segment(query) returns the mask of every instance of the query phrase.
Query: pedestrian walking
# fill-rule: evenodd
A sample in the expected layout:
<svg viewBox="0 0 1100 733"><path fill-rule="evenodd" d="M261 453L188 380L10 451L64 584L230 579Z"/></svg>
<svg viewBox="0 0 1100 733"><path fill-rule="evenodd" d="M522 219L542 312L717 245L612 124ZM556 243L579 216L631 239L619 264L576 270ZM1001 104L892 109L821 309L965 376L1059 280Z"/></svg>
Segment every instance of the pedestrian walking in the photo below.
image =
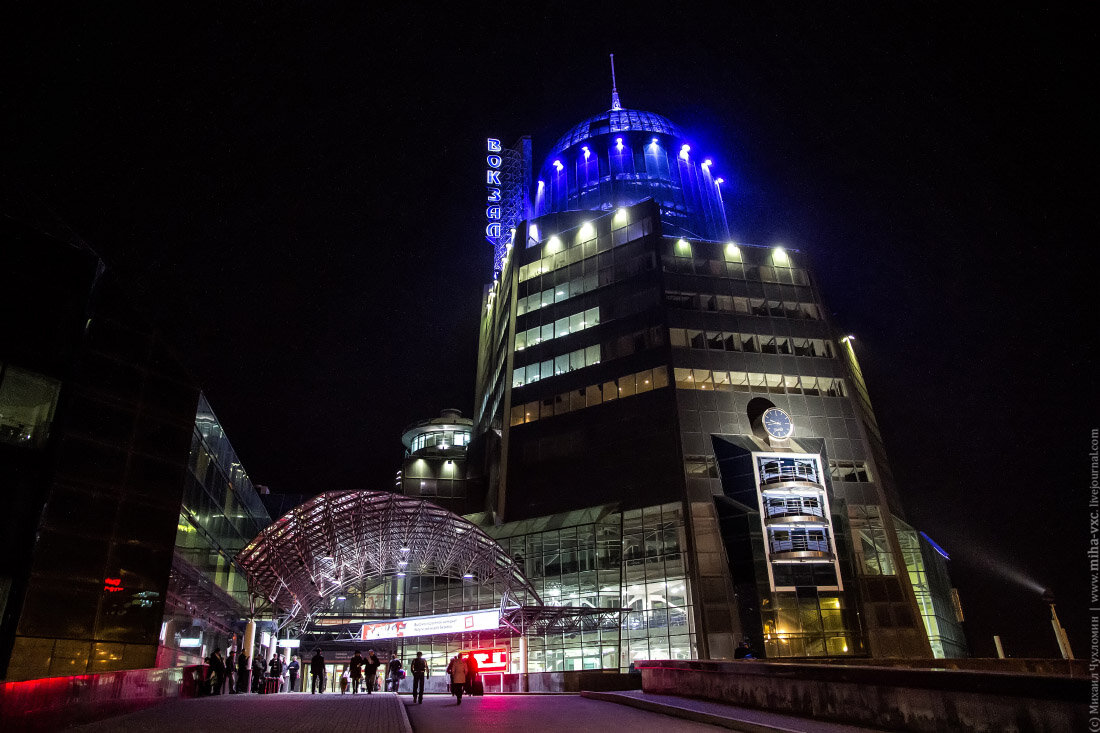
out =
<svg viewBox="0 0 1100 733"><path fill-rule="evenodd" d="M209 682L210 686L209 692L212 696L221 694L225 679L226 668L219 651L214 649L209 658L210 672L210 678Z"/></svg>
<svg viewBox="0 0 1100 733"><path fill-rule="evenodd" d="M357 649L350 661L350 682L352 689L352 695L358 692L359 685L362 678L363 670L363 666L365 661Z"/></svg>
<svg viewBox="0 0 1100 733"><path fill-rule="evenodd" d="M476 694L479 694L477 684L479 680L478 675L479 667L473 653L467 654L467 676L466 689L468 694L472 696Z"/></svg>
<svg viewBox="0 0 1100 733"><path fill-rule="evenodd" d="M272 692L279 692L283 670L283 664L281 659L276 653L271 659L269 665L269 678L274 680Z"/></svg>
<svg viewBox="0 0 1100 733"><path fill-rule="evenodd" d="M447 673L451 676L451 693L457 697L457 704L461 705L462 696L467 677L467 662L459 655L451 659L446 669Z"/></svg>
<svg viewBox="0 0 1100 733"><path fill-rule="evenodd" d="M242 651L238 654L237 661L237 693L247 693L249 689L248 679L250 666L248 655Z"/></svg>
<svg viewBox="0 0 1100 733"><path fill-rule="evenodd" d="M413 695L414 703L422 703L425 681L429 671L427 662L423 657L422 652L418 651L411 664L413 679Z"/></svg>
<svg viewBox="0 0 1100 733"><path fill-rule="evenodd" d="M226 661L226 673L227 685L229 694L236 694L237 658L237 654L235 650L231 650Z"/></svg>
<svg viewBox="0 0 1100 733"><path fill-rule="evenodd" d="M266 674L266 667L260 655L258 654L253 658L252 669L252 693L262 693L264 689Z"/></svg>
<svg viewBox="0 0 1100 733"><path fill-rule="evenodd" d="M399 688L403 673L402 664L399 658L395 656L389 662L387 666L387 689L395 693L399 692Z"/></svg>
<svg viewBox="0 0 1100 733"><path fill-rule="evenodd" d="M311 659L310 663L311 683L311 694L315 694L319 691L323 694L325 683L325 661L319 648L315 650L315 654Z"/></svg>
<svg viewBox="0 0 1100 733"><path fill-rule="evenodd" d="M364 674L368 694L372 693L375 688L378 674L378 670L381 665L380 661L373 649L369 649L367 658L364 663Z"/></svg>
<svg viewBox="0 0 1100 733"><path fill-rule="evenodd" d="M290 663L287 666L287 670L289 677L289 692L297 692L297 684L300 668L300 664L296 655L292 655Z"/></svg>

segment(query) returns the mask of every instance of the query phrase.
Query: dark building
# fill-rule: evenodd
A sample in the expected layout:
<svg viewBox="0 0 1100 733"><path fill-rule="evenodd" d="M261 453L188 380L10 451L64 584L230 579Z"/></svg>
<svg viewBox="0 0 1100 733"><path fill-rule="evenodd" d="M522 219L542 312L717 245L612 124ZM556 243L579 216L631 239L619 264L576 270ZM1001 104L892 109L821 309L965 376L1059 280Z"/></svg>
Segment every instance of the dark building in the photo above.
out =
<svg viewBox="0 0 1100 733"><path fill-rule="evenodd" d="M0 677L13 680L102 672L195 661L203 651L203 641L181 652L210 625L221 635L207 634L207 649L225 645L248 604L239 602L246 588L231 566L232 555L269 520L194 380L154 327L130 306L128 291L92 250L51 217L0 216L0 262L10 306L0 318L0 592Z"/></svg>
<svg viewBox="0 0 1100 733"><path fill-rule="evenodd" d="M544 577L549 550L536 562L526 553L528 577L543 581L542 598L562 598L562 604L603 603L605 595L633 610L626 639L619 639L615 667L646 656L730 657L743 637L766 657L842 656L917 657L965 655L966 649L942 566L907 525L852 344L830 324L806 259L797 251L730 242L716 168L674 123L659 115L620 108L614 107L575 126L552 147L532 188L532 215L520 223L483 302L473 454L484 453L484 522L499 527L605 508L617 517L638 516L637 527L625 521L602 549L596 531L572 551L597 558L613 544L623 563L586 593L575 569L556 578Z"/></svg>

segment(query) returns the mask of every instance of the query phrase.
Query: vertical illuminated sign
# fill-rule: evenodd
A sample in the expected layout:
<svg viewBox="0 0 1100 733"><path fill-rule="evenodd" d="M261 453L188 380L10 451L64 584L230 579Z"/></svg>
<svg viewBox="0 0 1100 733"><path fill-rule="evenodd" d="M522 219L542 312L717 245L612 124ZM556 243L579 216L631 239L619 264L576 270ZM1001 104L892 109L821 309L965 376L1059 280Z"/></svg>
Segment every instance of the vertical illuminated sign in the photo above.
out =
<svg viewBox="0 0 1100 733"><path fill-rule="evenodd" d="M498 244L502 231L501 219L502 215L501 169L503 162L503 157L498 153L502 152L502 147L499 139L488 138L486 145L486 166L487 205L486 212L487 224L485 230L486 238L489 243L495 246Z"/></svg>

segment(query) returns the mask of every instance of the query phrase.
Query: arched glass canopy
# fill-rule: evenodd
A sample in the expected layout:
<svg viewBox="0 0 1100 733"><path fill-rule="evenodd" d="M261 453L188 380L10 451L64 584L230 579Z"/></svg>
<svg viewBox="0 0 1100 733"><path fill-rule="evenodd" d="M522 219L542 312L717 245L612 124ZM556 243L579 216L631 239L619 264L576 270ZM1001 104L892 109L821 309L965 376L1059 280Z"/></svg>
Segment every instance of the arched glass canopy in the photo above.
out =
<svg viewBox="0 0 1100 733"><path fill-rule="evenodd" d="M475 524L431 502L384 492L351 490L324 493L288 512L262 531L236 558L249 577L252 591L285 613L288 620L308 618L346 587L361 580L414 574L471 579L519 602L543 603L537 592L511 557Z"/></svg>

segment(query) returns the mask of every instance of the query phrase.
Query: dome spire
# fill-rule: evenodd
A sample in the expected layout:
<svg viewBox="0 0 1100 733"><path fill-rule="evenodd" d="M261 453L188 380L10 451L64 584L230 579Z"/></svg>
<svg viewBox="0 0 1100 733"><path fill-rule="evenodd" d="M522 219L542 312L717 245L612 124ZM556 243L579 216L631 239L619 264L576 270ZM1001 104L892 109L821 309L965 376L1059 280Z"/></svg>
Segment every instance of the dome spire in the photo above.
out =
<svg viewBox="0 0 1100 733"><path fill-rule="evenodd" d="M617 91L615 79L614 60L614 54L610 54L611 71L613 88L612 91L612 103L611 110L621 110L622 108Z"/></svg>

